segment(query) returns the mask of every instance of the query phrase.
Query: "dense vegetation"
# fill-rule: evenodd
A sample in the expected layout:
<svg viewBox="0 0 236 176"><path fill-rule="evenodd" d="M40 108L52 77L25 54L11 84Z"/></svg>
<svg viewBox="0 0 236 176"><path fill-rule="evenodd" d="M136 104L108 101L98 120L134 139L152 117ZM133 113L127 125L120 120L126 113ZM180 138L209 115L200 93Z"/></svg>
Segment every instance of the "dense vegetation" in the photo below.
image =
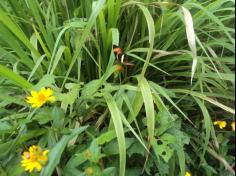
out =
<svg viewBox="0 0 236 176"><path fill-rule="evenodd" d="M229 176L234 175L235 160L234 119L235 62L234 57L235 48L234 29L234 0L183 0L161 1L144 0L140 1L125 0L0 0L0 176L50 175L71 176L85 175L90 176L136 176L141 175L166 176L202 175L206 176L221 175ZM28 160L35 156L42 155L40 166L31 173L25 172L20 160ZM124 59L133 64L127 65L117 60L118 53L114 52L114 47L120 47L126 55ZM25 152L32 146L29 152ZM37 101L43 100L41 104Z"/></svg>

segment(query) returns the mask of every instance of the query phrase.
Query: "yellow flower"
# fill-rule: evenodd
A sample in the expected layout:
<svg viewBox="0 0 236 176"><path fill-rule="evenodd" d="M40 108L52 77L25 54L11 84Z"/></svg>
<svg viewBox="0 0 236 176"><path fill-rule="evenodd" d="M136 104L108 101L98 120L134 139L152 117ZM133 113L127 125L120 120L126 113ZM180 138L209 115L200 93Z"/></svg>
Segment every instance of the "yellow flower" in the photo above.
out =
<svg viewBox="0 0 236 176"><path fill-rule="evenodd" d="M94 173L94 171L92 167L88 167L90 168L87 168L85 172L86 172L86 176L92 176Z"/></svg>
<svg viewBox="0 0 236 176"><path fill-rule="evenodd" d="M31 96L28 96L27 99L27 103L31 104L33 108L38 108L42 106L46 103L49 102L53 102L55 101L55 97L52 95L53 93L52 89L49 88L45 89L47 88L42 88L39 92L33 91L31 91Z"/></svg>
<svg viewBox="0 0 236 176"><path fill-rule="evenodd" d="M218 125L220 129L224 129L227 125L227 122L225 121L216 121L215 120L214 125Z"/></svg>
<svg viewBox="0 0 236 176"><path fill-rule="evenodd" d="M232 131L236 132L235 131L235 122L232 122L231 127L232 127Z"/></svg>
<svg viewBox="0 0 236 176"><path fill-rule="evenodd" d="M27 171L31 173L35 168L38 172L42 170L42 168L48 161L48 154L49 150L47 150L43 151L39 146L34 146L36 145L29 147L29 151L25 151L22 156L21 166Z"/></svg>
<svg viewBox="0 0 236 176"><path fill-rule="evenodd" d="M186 172L185 176L191 176L191 173L187 172Z"/></svg>
<svg viewBox="0 0 236 176"><path fill-rule="evenodd" d="M90 159L92 157L92 153L88 150L87 149L84 153L84 157L87 159Z"/></svg>

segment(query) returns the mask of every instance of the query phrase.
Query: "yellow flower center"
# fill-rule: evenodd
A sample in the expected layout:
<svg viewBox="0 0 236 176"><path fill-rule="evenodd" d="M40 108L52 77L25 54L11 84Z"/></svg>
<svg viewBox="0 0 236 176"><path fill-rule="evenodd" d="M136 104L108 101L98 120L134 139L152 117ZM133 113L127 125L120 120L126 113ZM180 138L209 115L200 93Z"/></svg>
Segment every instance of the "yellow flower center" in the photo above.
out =
<svg viewBox="0 0 236 176"><path fill-rule="evenodd" d="M38 99L40 102L45 102L46 100L46 99L45 95L41 94L39 94Z"/></svg>

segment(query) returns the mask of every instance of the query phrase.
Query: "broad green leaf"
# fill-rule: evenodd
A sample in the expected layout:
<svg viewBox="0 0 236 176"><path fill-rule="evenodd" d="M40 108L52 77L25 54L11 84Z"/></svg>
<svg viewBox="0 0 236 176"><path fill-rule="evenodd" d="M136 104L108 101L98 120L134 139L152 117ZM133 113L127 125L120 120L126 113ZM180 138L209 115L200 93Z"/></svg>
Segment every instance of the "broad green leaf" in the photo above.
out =
<svg viewBox="0 0 236 176"><path fill-rule="evenodd" d="M153 141L152 145L156 155L158 155L163 158L166 163L168 163L168 162L173 155L174 154L174 150L169 147L169 146L164 143L162 145L158 145L154 142Z"/></svg>
<svg viewBox="0 0 236 176"><path fill-rule="evenodd" d="M64 128L64 124L65 114L63 110L64 109L59 108L55 106L52 110L51 115L53 122L52 126L56 129L59 130L63 129Z"/></svg>
<svg viewBox="0 0 236 176"><path fill-rule="evenodd" d="M97 140L93 140L88 150L88 152L92 153L91 154L91 156L92 157L88 158L91 162L96 163L98 163L101 157L101 147L99 147L96 141Z"/></svg>
<svg viewBox="0 0 236 176"><path fill-rule="evenodd" d="M0 122L0 132L3 133L5 131L10 131L12 127L12 125L11 125L7 122Z"/></svg>
<svg viewBox="0 0 236 176"><path fill-rule="evenodd" d="M52 86L55 82L55 77L52 75L44 75L40 81L35 85L33 89L37 91L39 91L41 88L46 87Z"/></svg>
<svg viewBox="0 0 236 176"><path fill-rule="evenodd" d="M41 108L39 112L33 117L33 120L39 121L37 122L42 125L46 124L50 121L52 121L52 117L51 115L52 109L50 108Z"/></svg>
<svg viewBox="0 0 236 176"><path fill-rule="evenodd" d="M114 167L109 167L111 168L107 168L102 172L101 176L112 176L116 175L117 169Z"/></svg>

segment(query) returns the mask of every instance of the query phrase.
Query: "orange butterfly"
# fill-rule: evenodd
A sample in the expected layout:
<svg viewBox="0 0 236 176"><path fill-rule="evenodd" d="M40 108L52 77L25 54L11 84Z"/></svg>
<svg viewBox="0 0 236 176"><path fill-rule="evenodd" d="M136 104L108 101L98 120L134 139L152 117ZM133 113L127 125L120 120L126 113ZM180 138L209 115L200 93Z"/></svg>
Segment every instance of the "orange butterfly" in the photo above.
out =
<svg viewBox="0 0 236 176"><path fill-rule="evenodd" d="M118 62L124 65L129 66L134 66L134 64L129 62L128 63L128 59L125 53L124 55L123 52L122 48L121 48L117 46L113 46L113 50L115 55Z"/></svg>

